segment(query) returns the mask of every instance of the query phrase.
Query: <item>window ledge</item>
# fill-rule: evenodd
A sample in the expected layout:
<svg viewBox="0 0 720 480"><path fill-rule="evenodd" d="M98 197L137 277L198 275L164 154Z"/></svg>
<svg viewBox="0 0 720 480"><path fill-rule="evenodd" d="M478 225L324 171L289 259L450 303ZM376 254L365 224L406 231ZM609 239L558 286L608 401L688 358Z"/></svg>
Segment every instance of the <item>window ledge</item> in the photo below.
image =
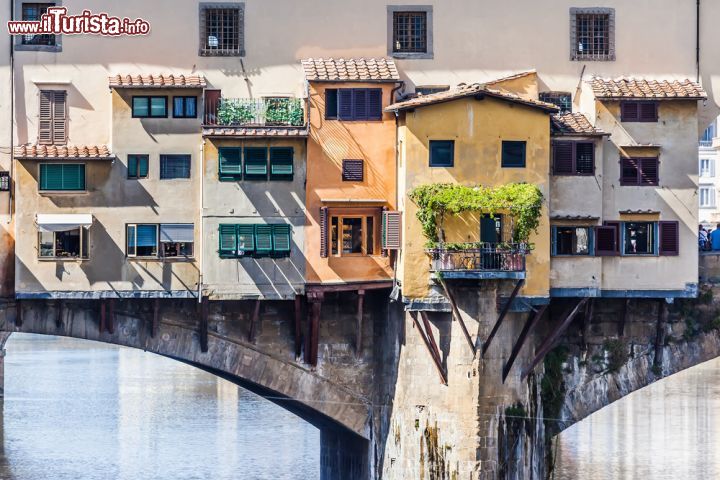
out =
<svg viewBox="0 0 720 480"><path fill-rule="evenodd" d="M38 193L42 196L65 195L86 195L90 193L89 191L85 190L39 190Z"/></svg>
<svg viewBox="0 0 720 480"><path fill-rule="evenodd" d="M393 52L390 54L392 58L403 59L434 59L434 53L422 52Z"/></svg>
<svg viewBox="0 0 720 480"><path fill-rule="evenodd" d="M127 261L149 262L168 263L188 263L196 261L194 257L180 257L176 258L160 257L149 257L145 256L141 257L130 257L126 256Z"/></svg>
<svg viewBox="0 0 720 480"><path fill-rule="evenodd" d="M38 257L38 260L42 262L73 262L80 263L84 262L89 261L89 258L81 258L59 257Z"/></svg>

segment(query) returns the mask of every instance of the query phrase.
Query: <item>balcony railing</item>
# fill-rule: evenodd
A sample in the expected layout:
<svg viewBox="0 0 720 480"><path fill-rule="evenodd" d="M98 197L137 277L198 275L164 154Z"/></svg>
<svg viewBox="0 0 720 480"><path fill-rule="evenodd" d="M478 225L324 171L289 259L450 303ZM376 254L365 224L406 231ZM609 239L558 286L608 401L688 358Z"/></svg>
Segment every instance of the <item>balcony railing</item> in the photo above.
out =
<svg viewBox="0 0 720 480"><path fill-rule="evenodd" d="M699 147L712 147L713 145L713 140L699 140Z"/></svg>
<svg viewBox="0 0 720 480"><path fill-rule="evenodd" d="M431 271L445 275L449 273L458 278L508 278L518 276L525 273L525 260L529 248L527 244L509 243L475 243L463 248L455 249L440 247L427 250L431 258ZM482 275L486 273L491 275Z"/></svg>
<svg viewBox="0 0 720 480"><path fill-rule="evenodd" d="M260 127L295 126L305 126L305 112L302 99L296 98L258 98L260 99L213 97L206 96L205 101L204 124L210 126L237 126Z"/></svg>

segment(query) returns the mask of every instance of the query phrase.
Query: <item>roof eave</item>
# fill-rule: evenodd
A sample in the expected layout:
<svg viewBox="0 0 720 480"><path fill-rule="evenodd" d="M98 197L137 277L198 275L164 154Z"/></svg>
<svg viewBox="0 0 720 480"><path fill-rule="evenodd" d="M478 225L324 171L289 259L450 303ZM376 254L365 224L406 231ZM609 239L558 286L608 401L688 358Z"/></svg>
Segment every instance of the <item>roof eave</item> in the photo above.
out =
<svg viewBox="0 0 720 480"><path fill-rule="evenodd" d="M707 96L687 97L649 97L627 96L597 96L596 94L595 99L602 101L621 101L625 100L652 101L696 101L707 100Z"/></svg>

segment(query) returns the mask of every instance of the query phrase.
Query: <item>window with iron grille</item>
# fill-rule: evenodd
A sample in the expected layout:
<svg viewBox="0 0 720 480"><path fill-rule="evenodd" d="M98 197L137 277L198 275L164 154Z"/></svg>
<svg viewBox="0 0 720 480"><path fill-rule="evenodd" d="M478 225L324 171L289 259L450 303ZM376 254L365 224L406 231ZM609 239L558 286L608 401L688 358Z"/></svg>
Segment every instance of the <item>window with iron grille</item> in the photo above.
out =
<svg viewBox="0 0 720 480"><path fill-rule="evenodd" d="M342 163L342 181L349 181L362 182L364 178L364 161L360 159L345 159Z"/></svg>
<svg viewBox="0 0 720 480"><path fill-rule="evenodd" d="M388 55L398 58L433 58L433 7L428 5L416 5L408 6L388 5L388 31L387 35Z"/></svg>
<svg viewBox="0 0 720 480"><path fill-rule="evenodd" d="M200 8L200 56L244 56L244 3L201 3Z"/></svg>
<svg viewBox="0 0 720 480"><path fill-rule="evenodd" d="M572 95L568 92L539 92L539 100L548 103L554 104L560 109L560 113L568 113L572 112Z"/></svg>
<svg viewBox="0 0 720 480"><path fill-rule="evenodd" d="M647 158L624 158L620 159L621 169L620 186L657 186L659 183L659 161L657 157L651 157Z"/></svg>
<svg viewBox="0 0 720 480"><path fill-rule="evenodd" d="M582 61L592 60L603 61L615 60L615 10L610 8L570 8L570 22L571 60Z"/></svg>
<svg viewBox="0 0 720 480"><path fill-rule="evenodd" d="M191 155L176 154L171 155L160 155L160 180L177 179L189 179L191 176L190 170L191 164Z"/></svg>
<svg viewBox="0 0 720 480"><path fill-rule="evenodd" d="M589 142L558 141L553 144L553 175L594 175L594 142Z"/></svg>
<svg viewBox="0 0 720 480"><path fill-rule="evenodd" d="M55 6L55 3L22 3L22 21L40 21L42 15L46 13L48 8ZM21 45L44 46L56 46L56 36L51 34L27 34L20 37Z"/></svg>
<svg viewBox="0 0 720 480"><path fill-rule="evenodd" d="M10 189L10 179L9 172L7 171L0 171L0 191L9 191Z"/></svg>

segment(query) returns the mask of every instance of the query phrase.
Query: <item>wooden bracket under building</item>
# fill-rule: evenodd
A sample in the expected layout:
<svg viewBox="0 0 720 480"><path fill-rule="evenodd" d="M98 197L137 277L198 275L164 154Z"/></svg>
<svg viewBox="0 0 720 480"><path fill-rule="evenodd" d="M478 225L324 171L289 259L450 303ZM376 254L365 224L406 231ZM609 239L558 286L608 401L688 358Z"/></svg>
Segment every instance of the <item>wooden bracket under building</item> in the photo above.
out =
<svg viewBox="0 0 720 480"><path fill-rule="evenodd" d="M259 320L260 314L261 300L256 298L254 305L253 311L249 328L248 333L248 342L253 343L255 342L257 323Z"/></svg>
<svg viewBox="0 0 720 480"><path fill-rule="evenodd" d="M18 299L16 301L16 309L15 326L18 328L22 327L23 323L23 316L22 301Z"/></svg>
<svg viewBox="0 0 720 480"><path fill-rule="evenodd" d="M582 298L553 332L543 341L529 367L524 370L521 376L524 380L528 375L552 348L555 342L567 329L583 306L588 302L589 298Z"/></svg>
<svg viewBox="0 0 720 480"><path fill-rule="evenodd" d="M159 298L155 298L153 302L153 316L151 326L150 335L151 333L151 338L155 338L159 324L160 306L159 302Z"/></svg>
<svg viewBox="0 0 720 480"><path fill-rule="evenodd" d="M459 322L462 331L473 353L473 357L476 353L476 347L469 333L455 301L445 281L442 277L439 277L439 281L451 305L452 312L453 318Z"/></svg>
<svg viewBox="0 0 720 480"><path fill-rule="evenodd" d="M581 347L582 351L587 351L588 346L587 343L587 338L588 338L594 310L594 302L591 297L586 304L586 306L581 333Z"/></svg>
<svg viewBox="0 0 720 480"><path fill-rule="evenodd" d="M356 355L361 356L362 346L363 315L364 308L364 304L365 290L360 289L357 293L358 294L357 307L356 332L356 339L355 343L356 351Z"/></svg>
<svg viewBox="0 0 720 480"><path fill-rule="evenodd" d="M663 348L665 340L665 332L664 325L666 321L667 311L667 303L665 299L659 299L657 324L656 329L655 350L654 354L653 367L655 369L659 369L662 367L663 357Z"/></svg>
<svg viewBox="0 0 720 480"><path fill-rule="evenodd" d="M434 338L430 324L425 311L420 312L423 319L424 329L417 317L417 312L412 311L410 314L417 329L425 345L429 352L438 372L441 381L444 385L448 385L447 373L443 367L438 348Z"/></svg>
<svg viewBox="0 0 720 480"><path fill-rule="evenodd" d="M295 355L296 359L300 357L302 348L302 328L301 324L302 320L302 295L296 295L294 302L294 328L295 350Z"/></svg>
<svg viewBox="0 0 720 480"><path fill-rule="evenodd" d="M200 317L199 332L200 348L202 353L206 353L208 350L208 297L202 297L199 307L200 307Z"/></svg>
<svg viewBox="0 0 720 480"><path fill-rule="evenodd" d="M318 358L319 338L319 326L322 307L322 303L324 299L324 293L321 291L315 291L313 292L307 292L307 298L310 303L308 323L308 332L306 336L306 349L305 362L313 366L317 365Z"/></svg>
<svg viewBox="0 0 720 480"><path fill-rule="evenodd" d="M483 343L482 347L481 356L485 357L484 356L486 352L489 347L491 342L499 329L505 317L509 311L514 300L515 299L524 283L524 279L520 279L516 284L510 296L504 306L498 318L485 342Z"/></svg>
<svg viewBox="0 0 720 480"><path fill-rule="evenodd" d="M618 325L618 336L623 338L627 316L627 311L628 313L630 299L626 298L623 302L623 306L621 312L621 316L620 321Z"/></svg>
<svg viewBox="0 0 720 480"><path fill-rule="evenodd" d="M504 367L503 366L502 379L503 383L504 383L510 370L526 339L535 326L548 308L548 304L541 305L539 309L533 309L530 313L523 328L514 345L509 358Z"/></svg>

